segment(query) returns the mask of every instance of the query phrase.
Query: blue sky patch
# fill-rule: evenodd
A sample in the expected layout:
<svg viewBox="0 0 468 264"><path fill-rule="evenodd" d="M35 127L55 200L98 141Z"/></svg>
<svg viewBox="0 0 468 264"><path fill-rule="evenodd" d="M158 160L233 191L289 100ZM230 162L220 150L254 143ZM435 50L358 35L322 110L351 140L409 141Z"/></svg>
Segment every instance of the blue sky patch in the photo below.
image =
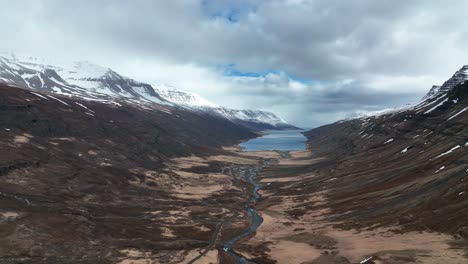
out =
<svg viewBox="0 0 468 264"><path fill-rule="evenodd" d="M251 77L256 77L256 78L265 76L272 73L275 74L285 73L288 77L290 79L304 84L308 84L312 83L312 80L309 80L296 77L284 72L285 71L275 70L268 70L260 72L248 72L241 71L236 68L235 64L230 64L228 65L221 65L217 67L219 71L220 71L226 76L230 76Z"/></svg>

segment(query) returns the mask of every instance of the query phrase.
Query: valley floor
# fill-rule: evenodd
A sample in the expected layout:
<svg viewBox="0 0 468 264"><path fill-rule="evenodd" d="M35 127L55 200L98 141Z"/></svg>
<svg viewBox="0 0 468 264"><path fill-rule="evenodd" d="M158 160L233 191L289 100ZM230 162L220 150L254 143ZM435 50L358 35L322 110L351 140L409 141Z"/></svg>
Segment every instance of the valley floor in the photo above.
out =
<svg viewBox="0 0 468 264"><path fill-rule="evenodd" d="M242 232L248 228L248 218L244 208L249 198L250 185L245 178L238 177L232 172L235 168L253 166L264 160L279 159L281 154L271 151L253 152L249 153L240 151L237 147L225 148L225 154L210 156L202 158L194 156L172 159L166 169L177 176L179 184L175 186L167 185L172 191L171 199L166 201L168 209L149 212L155 220L154 225L162 230L160 240L169 243L183 242L187 236L199 241L200 245L190 244L181 245L179 250L152 250L144 251L131 248L121 250L122 255L116 263L120 264L173 263L228 263L232 261L232 257L223 250L223 243Z"/></svg>
<svg viewBox="0 0 468 264"><path fill-rule="evenodd" d="M261 200L255 205L264 221L255 233L236 244L234 250L252 263L324 264L343 263L384 263L388 264L409 263L464 263L468 262L466 246L451 235L434 232L430 230L414 230L397 225L383 225L375 224L367 226L342 218L334 213L333 203L329 202L329 193L334 191L335 181L340 181L322 173L330 164L325 158L315 157L307 151L290 152L290 156L286 157L277 152L243 152L236 148L229 148L230 155L220 155L203 158L194 157L174 159L170 169L184 178L184 183L172 197L185 201L176 207L173 203L171 211L153 213L168 240L176 240L186 227L197 227L205 240L209 237L208 246L190 250L168 251L157 259L153 253L129 249L121 251L127 255L119 260L118 264L163 263L234 263L222 249L224 241L248 228L247 217L242 209L248 198L245 192L249 187L244 179L236 179L224 169L224 173L212 172L207 173L207 169L214 164L223 164L225 168L252 165L269 158L276 162L260 171L259 178L263 188L260 190ZM224 201L228 196L233 200L230 204ZM188 206L193 203L200 204L196 206Z"/></svg>
<svg viewBox="0 0 468 264"><path fill-rule="evenodd" d="M265 160L274 160L273 164L261 170L258 176L262 185L261 198L255 205L264 221L255 234L243 239L233 249L252 263L285 263L289 264L336 263L467 263L466 247L452 236L424 230L412 230L396 225L362 225L335 214L334 204L329 199L330 193L336 191L335 183L341 179L331 178L325 173L331 164L327 159L314 156L307 151L291 152L289 156L274 151L244 152L237 147L225 148L223 153L205 157L192 156L172 159L167 163L166 172L144 171L133 172L146 176L132 179L128 183L132 188L157 193L164 190L164 195L151 197L138 202L138 196L129 196L124 200L110 203L114 208L108 208L100 216L95 213L80 214L76 212L52 212L45 202L34 207L18 210L4 210L0 212L2 238L0 263L106 263L129 264L184 263L232 263L232 259L223 249L223 243L249 227L245 210L250 186L246 179L238 178L229 171L236 167L254 165ZM100 209L99 205L93 202L99 194L82 197L81 207L89 211ZM77 253L67 258L68 251Z"/></svg>

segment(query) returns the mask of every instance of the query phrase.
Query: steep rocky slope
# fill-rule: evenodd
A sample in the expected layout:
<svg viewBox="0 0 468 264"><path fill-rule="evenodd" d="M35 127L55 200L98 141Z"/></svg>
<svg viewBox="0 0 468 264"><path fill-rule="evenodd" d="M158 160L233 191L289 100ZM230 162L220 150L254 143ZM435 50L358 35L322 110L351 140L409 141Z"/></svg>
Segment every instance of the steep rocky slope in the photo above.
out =
<svg viewBox="0 0 468 264"><path fill-rule="evenodd" d="M415 105L375 116L343 121L317 128L305 133L310 150L316 154L334 160L335 164L326 171L333 180L333 191L329 195L334 212L340 215L339 219L356 222L356 225L385 224L397 223L412 229L430 229L453 234L468 239L468 214L465 209L468 205L468 127L468 85L465 66L435 92L433 88L422 101Z"/></svg>
<svg viewBox="0 0 468 264"><path fill-rule="evenodd" d="M464 65L461 69L454 73L454 75L440 86L436 85L434 85L428 93L423 99L424 100L432 97L435 95L439 95L444 94L452 90L455 86L464 82L468 79L468 65Z"/></svg>

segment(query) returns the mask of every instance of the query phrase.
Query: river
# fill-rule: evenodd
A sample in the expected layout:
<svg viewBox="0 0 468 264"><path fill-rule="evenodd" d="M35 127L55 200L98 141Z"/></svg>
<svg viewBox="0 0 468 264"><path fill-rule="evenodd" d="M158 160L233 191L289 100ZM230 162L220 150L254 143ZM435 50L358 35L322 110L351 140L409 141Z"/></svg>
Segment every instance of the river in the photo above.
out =
<svg viewBox="0 0 468 264"><path fill-rule="evenodd" d="M230 175L238 179L242 178L247 180L251 186L249 192L250 197L244 208L248 216L249 222L249 227L238 235L228 240L223 243L223 250L231 256L237 264L248 264L253 262L247 260L241 255L234 251L233 246L241 239L248 236L256 231L263 221L262 217L260 216L255 208L255 205L261 196L258 192L261 187L261 185L257 176L259 171L263 168L270 165L275 160L265 160L259 164L248 166L241 166L231 167L229 171ZM274 150L279 152L282 158L289 158L289 151L298 150L305 150L306 146L305 142L306 138L301 134L302 130L284 130L282 131L266 131L262 137L253 139L241 144L241 147L246 151L257 151Z"/></svg>
<svg viewBox="0 0 468 264"><path fill-rule="evenodd" d="M235 167L231 168L230 172L234 177L241 178L245 178L250 184L250 197L244 208L246 210L249 220L249 228L229 240L224 242L223 249L235 259L237 263L241 264L245 264L249 263L245 258L234 251L233 248L234 244L244 237L248 236L256 231L263 221L262 217L259 215L254 207L256 203L260 197L259 191L261 187L257 177L258 171L262 168L269 165L273 160L266 160L257 165L249 166L243 166Z"/></svg>
<svg viewBox="0 0 468 264"><path fill-rule="evenodd" d="M258 192L262 186L259 181L258 176L258 172L263 168L270 165L277 159L267 159L255 165L240 165L228 167L225 172L233 177L236 182L242 179L247 181L249 185L245 190L246 194L250 197L244 206L249 222L249 227L237 235L227 240L222 242L223 250L232 257L234 263L241 264L250 264L254 263L232 249L237 242L255 232L262 223L263 219L258 213L254 206L261 197ZM304 130L283 130L281 131L265 131L263 136L250 140L241 144L244 151L262 151L269 150L278 151L282 158L289 158L289 151L302 150L306 150L306 138L300 133ZM201 255L188 263L193 263L204 255L214 244L223 225L231 221L231 219L225 219L218 227L210 243L211 246L206 249Z"/></svg>

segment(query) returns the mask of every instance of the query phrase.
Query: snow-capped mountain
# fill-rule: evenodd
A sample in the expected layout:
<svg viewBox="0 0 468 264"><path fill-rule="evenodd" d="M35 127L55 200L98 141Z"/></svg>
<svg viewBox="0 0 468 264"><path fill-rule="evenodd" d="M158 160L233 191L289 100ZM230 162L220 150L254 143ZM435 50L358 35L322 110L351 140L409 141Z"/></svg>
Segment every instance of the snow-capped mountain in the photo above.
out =
<svg viewBox="0 0 468 264"><path fill-rule="evenodd" d="M43 64L37 63L35 58L30 57L18 59L17 57L8 58L0 56L0 81L16 85L18 86L44 90L49 92L81 97L88 99L120 99L137 100L141 102L149 102L161 104L168 104L168 102L161 98L150 85L133 80L122 76L108 68L101 67L87 62L77 62L67 65L54 66L47 64Z"/></svg>
<svg viewBox="0 0 468 264"><path fill-rule="evenodd" d="M138 105L145 104L158 104L175 106L206 114L216 115L230 120L235 123L243 125L255 130L278 129L297 129L271 112L251 110L236 110L223 107L209 101L196 94L181 91L168 85L152 85L137 81L123 76L109 68L96 65L88 62L60 63L48 63L43 59L27 56L19 57L12 55L0 55L0 81L17 86L34 89L92 100L120 100Z"/></svg>
<svg viewBox="0 0 468 264"><path fill-rule="evenodd" d="M272 112L253 110L237 110L229 109L222 107L214 108L213 109L215 112L226 118L255 130L276 129L299 129L296 127L291 125L281 118L277 116Z"/></svg>

